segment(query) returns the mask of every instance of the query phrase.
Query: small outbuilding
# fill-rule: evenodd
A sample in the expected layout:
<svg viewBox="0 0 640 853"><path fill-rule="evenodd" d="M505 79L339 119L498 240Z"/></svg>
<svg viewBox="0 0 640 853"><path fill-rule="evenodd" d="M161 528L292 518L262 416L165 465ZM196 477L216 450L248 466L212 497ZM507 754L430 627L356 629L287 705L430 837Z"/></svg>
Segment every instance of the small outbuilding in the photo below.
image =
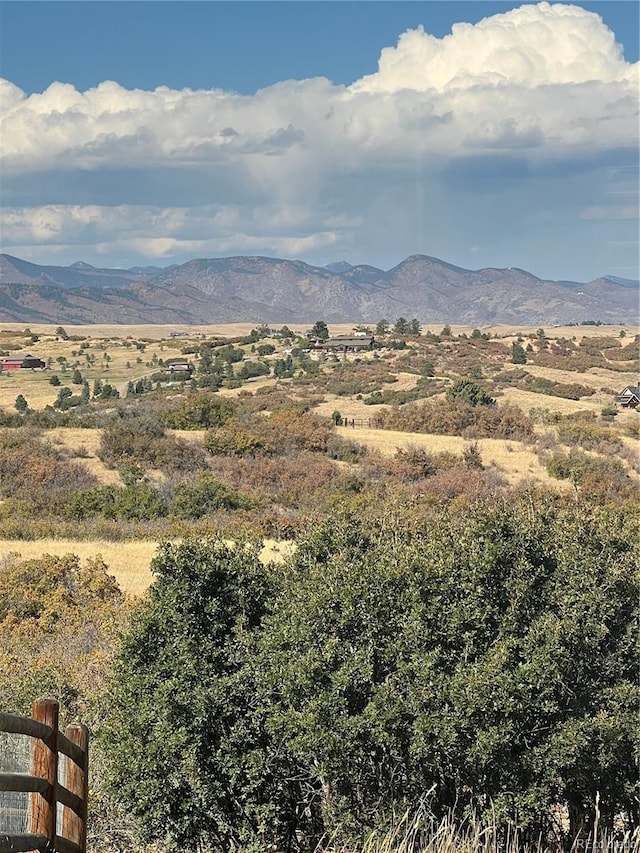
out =
<svg viewBox="0 0 640 853"><path fill-rule="evenodd" d="M616 396L615 400L616 404L623 408L632 409L636 409L640 404L640 385L634 386L626 386L622 392Z"/></svg>

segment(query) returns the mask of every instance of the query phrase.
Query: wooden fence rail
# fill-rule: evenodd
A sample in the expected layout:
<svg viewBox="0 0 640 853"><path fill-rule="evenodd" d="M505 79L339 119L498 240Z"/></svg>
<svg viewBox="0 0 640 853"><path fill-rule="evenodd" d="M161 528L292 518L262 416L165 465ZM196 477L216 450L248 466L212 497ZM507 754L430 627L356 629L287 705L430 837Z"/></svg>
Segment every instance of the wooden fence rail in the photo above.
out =
<svg viewBox="0 0 640 853"><path fill-rule="evenodd" d="M35 850L50 853L86 853L86 831L88 784L88 732L85 726L78 724L68 725L63 734L58 727L59 705L55 700L45 698L34 700L31 718L0 713L0 731L31 736L31 773L0 772L0 792L30 792L30 832L18 834L0 833L0 853L22 853ZM60 753L67 757L64 784L58 783L58 766ZM62 806L61 836L57 834L57 817L58 803Z"/></svg>
<svg viewBox="0 0 640 853"><path fill-rule="evenodd" d="M336 425L354 428L375 429L379 429L383 428L383 420L380 418L355 418L345 417Z"/></svg>

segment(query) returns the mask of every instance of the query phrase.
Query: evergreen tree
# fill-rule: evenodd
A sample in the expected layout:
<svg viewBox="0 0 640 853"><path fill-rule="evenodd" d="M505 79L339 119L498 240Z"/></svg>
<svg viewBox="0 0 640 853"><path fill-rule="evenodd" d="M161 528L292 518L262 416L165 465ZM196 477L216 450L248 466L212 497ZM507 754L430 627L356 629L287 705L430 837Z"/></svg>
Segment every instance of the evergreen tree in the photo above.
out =
<svg viewBox="0 0 640 853"><path fill-rule="evenodd" d="M393 329L394 333L400 335L406 335L410 333L410 325L408 321L403 317L398 317L395 322Z"/></svg>
<svg viewBox="0 0 640 853"><path fill-rule="evenodd" d="M27 401L23 395L19 394L16 399L14 405L16 410L21 414L25 414L29 409Z"/></svg>
<svg viewBox="0 0 640 853"><path fill-rule="evenodd" d="M329 337L329 331L326 323L321 320L317 320L310 332L310 337L321 340L327 340Z"/></svg>
<svg viewBox="0 0 640 853"><path fill-rule="evenodd" d="M638 560L638 516L632 509L563 508L553 499L537 504L528 499L486 502L437 515L395 505L368 516L342 511L308 531L285 566L262 568L254 549L196 542L164 546L152 565L157 579L133 621L119 656L105 735L117 794L139 819L146 838L161 841L170 850L315 850L322 837L353 850L370 829L388 826L394 815L419 809L431 789L430 812L462 819L474 814L506 833L510 821L517 821L529 843L552 837L557 804L568 806L572 833L590 831L598 801L601 825L611 830L616 814L638 825L636 752L640 693L637 681Z"/></svg>
<svg viewBox="0 0 640 853"><path fill-rule="evenodd" d="M252 662L256 633L267 607L269 587L255 548L230 548L222 543L188 543L164 546L151 565L156 579L131 626L116 666L109 721L103 734L111 761L111 780L121 799L139 819L145 838L161 841L169 851L197 852L210 845L217 851L230 851L249 839L264 842L253 849L268 849L273 839L267 836L268 824L275 824L286 837L290 831L279 815L286 812L294 785L285 781L286 772L275 773L279 759L264 730L264 711L256 697Z"/></svg>
<svg viewBox="0 0 640 853"><path fill-rule="evenodd" d="M527 360L525 350L519 342L515 341L512 344L512 363L517 364L525 364Z"/></svg>
<svg viewBox="0 0 640 853"><path fill-rule="evenodd" d="M446 398L449 400L455 400L467 403L474 406L479 405L493 405L495 401L488 392L471 379L461 379L454 382L446 391Z"/></svg>

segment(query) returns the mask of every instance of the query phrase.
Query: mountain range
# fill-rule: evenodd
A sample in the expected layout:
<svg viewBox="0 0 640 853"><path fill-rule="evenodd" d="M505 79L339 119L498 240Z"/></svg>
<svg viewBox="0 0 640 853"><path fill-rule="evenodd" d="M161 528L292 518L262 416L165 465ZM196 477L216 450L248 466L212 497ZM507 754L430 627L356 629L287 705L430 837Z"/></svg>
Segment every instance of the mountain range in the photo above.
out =
<svg viewBox="0 0 640 853"><path fill-rule="evenodd" d="M194 260L166 267L98 268L80 261L69 266L39 265L5 254L0 254L0 321L61 323L200 324L241 322L272 323L309 322L320 318L328 322L375 322L381 318L416 317L423 323L547 325L596 320L612 323L638 323L639 281L605 276L586 283L543 280L520 268L467 270L425 255L412 255L387 271L366 265L353 266L343 261L319 268L300 261L263 257L232 257Z"/></svg>

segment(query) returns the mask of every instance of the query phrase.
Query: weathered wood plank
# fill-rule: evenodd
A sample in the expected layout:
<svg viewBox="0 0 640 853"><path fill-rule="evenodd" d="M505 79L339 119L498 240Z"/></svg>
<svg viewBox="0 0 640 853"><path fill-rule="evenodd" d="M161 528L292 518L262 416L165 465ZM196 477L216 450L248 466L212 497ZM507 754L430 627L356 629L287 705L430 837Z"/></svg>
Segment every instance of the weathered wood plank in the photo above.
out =
<svg viewBox="0 0 640 853"><path fill-rule="evenodd" d="M81 817L83 816L85 803L82 797L72 792L62 785L58 784L57 789L57 798L59 803L70 809L77 815ZM67 836L68 835L63 829L63 833Z"/></svg>
<svg viewBox="0 0 640 853"><path fill-rule="evenodd" d="M50 841L44 836L36 834L12 834L0 833L0 853L27 853L34 850L43 851L47 850Z"/></svg>
<svg viewBox="0 0 640 853"><path fill-rule="evenodd" d="M88 767L89 735L86 726L79 724L72 724L66 727L65 733L70 743L77 747L82 754L82 762L74 763L68 762L66 770L65 785L71 794L79 804L79 808L68 807L63 810L62 835L77 845L81 853L86 853L86 834L88 795ZM59 799L66 806L70 804L59 793Z"/></svg>
<svg viewBox="0 0 640 853"><path fill-rule="evenodd" d="M35 793L31 795L31 811L30 830L32 834L48 837L52 848L56 838L57 786L57 771L58 763L57 740L59 706L56 700L46 698L34 700L32 708L32 717L50 728L51 734L48 738L32 739L31 775L42 778L49 783L44 793Z"/></svg>
<svg viewBox="0 0 640 853"><path fill-rule="evenodd" d="M55 843L55 853L82 853L81 847L76 843L57 835Z"/></svg>
<svg viewBox="0 0 640 853"><path fill-rule="evenodd" d="M85 754L84 749L73 742L61 732L59 730L57 738L57 750L73 760L78 766L82 767L85 762Z"/></svg>
<svg viewBox="0 0 640 853"><path fill-rule="evenodd" d="M39 793L46 794L48 786L47 780L40 777L36 777L25 773L7 772L2 772L0 775L0 791L7 792L18 792Z"/></svg>
<svg viewBox="0 0 640 853"><path fill-rule="evenodd" d="M8 733L20 734L38 738L47 738L51 736L53 731L51 727L36 720L6 713L0 713L0 731Z"/></svg>

